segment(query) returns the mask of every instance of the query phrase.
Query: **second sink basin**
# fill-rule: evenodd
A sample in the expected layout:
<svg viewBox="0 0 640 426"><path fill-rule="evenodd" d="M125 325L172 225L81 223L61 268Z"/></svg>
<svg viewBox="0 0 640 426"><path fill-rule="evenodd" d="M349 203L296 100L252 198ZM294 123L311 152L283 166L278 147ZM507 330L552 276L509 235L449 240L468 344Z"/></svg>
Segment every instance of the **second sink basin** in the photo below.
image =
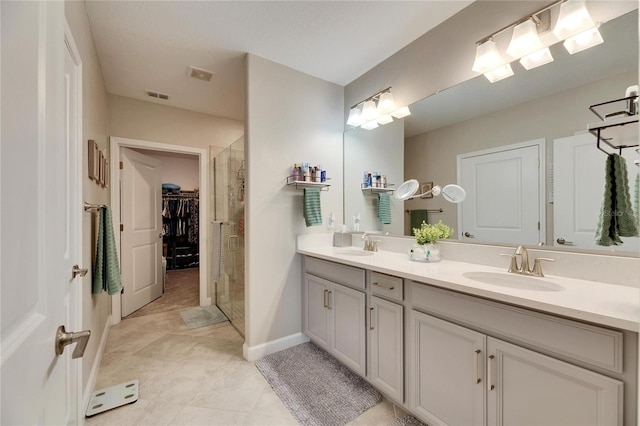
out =
<svg viewBox="0 0 640 426"><path fill-rule="evenodd" d="M562 286L544 279L544 278L535 277L510 273L484 272L477 271L479 272L466 272L461 275L472 280L487 284L516 289L535 291L561 291L565 289Z"/></svg>

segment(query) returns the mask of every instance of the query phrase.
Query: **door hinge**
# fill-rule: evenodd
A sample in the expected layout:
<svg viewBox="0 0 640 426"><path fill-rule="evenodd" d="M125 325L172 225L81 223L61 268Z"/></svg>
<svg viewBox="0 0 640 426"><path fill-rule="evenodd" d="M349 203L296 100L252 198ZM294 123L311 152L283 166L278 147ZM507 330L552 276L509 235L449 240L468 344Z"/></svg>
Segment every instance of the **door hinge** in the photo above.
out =
<svg viewBox="0 0 640 426"><path fill-rule="evenodd" d="M121 169L122 171L123 167L123 163L121 160L119 163L119 169Z"/></svg>
<svg viewBox="0 0 640 426"><path fill-rule="evenodd" d="M124 228L124 225L122 224L120 224L120 232L123 232Z"/></svg>
<svg viewBox="0 0 640 426"><path fill-rule="evenodd" d="M121 294L124 294L125 292L124 285L121 289Z"/></svg>
<svg viewBox="0 0 640 426"><path fill-rule="evenodd" d="M538 222L538 230L540 230L540 222Z"/></svg>

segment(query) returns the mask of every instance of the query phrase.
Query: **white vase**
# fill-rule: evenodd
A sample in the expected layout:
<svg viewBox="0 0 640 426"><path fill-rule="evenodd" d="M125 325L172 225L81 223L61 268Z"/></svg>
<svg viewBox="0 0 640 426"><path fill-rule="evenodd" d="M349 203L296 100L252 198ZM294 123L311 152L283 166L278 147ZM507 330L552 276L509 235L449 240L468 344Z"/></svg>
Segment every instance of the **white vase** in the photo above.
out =
<svg viewBox="0 0 640 426"><path fill-rule="evenodd" d="M435 262L440 261L440 249L437 243L419 244L415 243L409 251L409 256L410 260L416 261L431 262Z"/></svg>

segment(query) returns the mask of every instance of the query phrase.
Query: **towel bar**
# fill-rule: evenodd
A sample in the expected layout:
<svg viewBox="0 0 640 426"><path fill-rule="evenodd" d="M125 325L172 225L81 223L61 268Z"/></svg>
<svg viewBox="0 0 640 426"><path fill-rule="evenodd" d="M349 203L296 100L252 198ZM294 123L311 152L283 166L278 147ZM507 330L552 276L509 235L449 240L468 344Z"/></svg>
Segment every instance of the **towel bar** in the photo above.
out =
<svg viewBox="0 0 640 426"><path fill-rule="evenodd" d="M84 202L84 211L94 210L98 210L105 206L102 204L95 204Z"/></svg>
<svg viewBox="0 0 640 426"><path fill-rule="evenodd" d="M439 209L427 209L427 212L432 213L443 213L443 209L441 208ZM411 212L411 210L408 210L408 209L404 211L408 214L412 213Z"/></svg>

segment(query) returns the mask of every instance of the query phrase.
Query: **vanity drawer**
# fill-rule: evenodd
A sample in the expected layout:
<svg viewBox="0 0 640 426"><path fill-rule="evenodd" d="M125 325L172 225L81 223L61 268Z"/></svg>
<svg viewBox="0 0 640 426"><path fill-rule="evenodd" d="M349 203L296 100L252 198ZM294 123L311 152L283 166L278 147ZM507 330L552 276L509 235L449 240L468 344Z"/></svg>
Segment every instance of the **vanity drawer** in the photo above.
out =
<svg viewBox="0 0 640 426"><path fill-rule="evenodd" d="M305 272L331 281L349 286L359 290L365 290L365 270L358 268L311 257L306 256L304 262Z"/></svg>
<svg viewBox="0 0 640 426"><path fill-rule="evenodd" d="M403 282L402 278L392 276L376 272L370 272L370 279L372 295L379 296L400 302L403 302Z"/></svg>
<svg viewBox="0 0 640 426"><path fill-rule="evenodd" d="M623 373L623 333L619 331L584 323L476 297L418 283L408 281L412 307L458 323L491 335L566 359L578 361L618 373Z"/></svg>

